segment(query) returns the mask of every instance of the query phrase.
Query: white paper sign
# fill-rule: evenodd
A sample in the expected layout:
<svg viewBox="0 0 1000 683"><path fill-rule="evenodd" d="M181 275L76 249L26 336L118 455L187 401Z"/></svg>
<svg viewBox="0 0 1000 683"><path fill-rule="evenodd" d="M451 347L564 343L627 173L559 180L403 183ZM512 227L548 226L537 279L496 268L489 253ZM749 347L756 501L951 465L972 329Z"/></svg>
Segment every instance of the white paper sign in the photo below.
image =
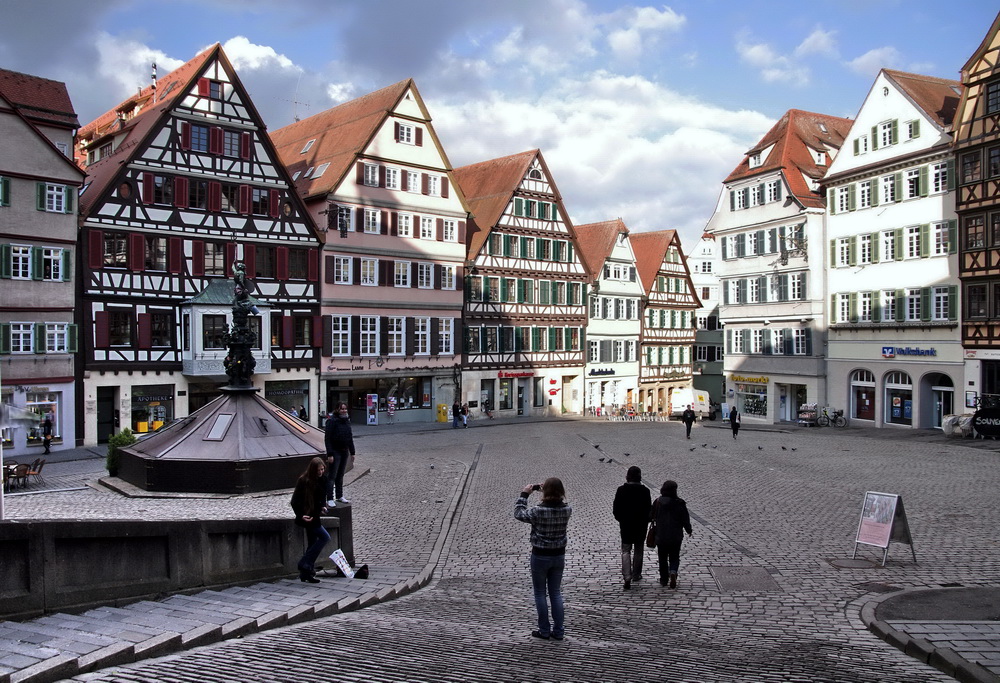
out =
<svg viewBox="0 0 1000 683"><path fill-rule="evenodd" d="M338 548L330 556L330 558L345 575L349 578L354 578L354 571L347 560L345 555L342 550Z"/></svg>

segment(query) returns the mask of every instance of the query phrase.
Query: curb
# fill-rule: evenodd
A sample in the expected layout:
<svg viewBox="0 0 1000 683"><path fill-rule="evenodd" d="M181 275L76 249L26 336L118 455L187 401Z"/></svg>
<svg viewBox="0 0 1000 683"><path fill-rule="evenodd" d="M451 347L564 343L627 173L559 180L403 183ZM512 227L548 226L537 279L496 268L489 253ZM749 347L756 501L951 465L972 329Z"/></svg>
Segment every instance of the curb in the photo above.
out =
<svg viewBox="0 0 1000 683"><path fill-rule="evenodd" d="M1000 683L999 677L980 665L964 658L950 648L936 647L928 641L920 638L915 638L904 632L894 629L885 622L875 617L877 607L881 602L904 593L918 592L937 589L921 588L898 591L871 599L862 606L860 613L862 620L869 631L906 654L964 683Z"/></svg>

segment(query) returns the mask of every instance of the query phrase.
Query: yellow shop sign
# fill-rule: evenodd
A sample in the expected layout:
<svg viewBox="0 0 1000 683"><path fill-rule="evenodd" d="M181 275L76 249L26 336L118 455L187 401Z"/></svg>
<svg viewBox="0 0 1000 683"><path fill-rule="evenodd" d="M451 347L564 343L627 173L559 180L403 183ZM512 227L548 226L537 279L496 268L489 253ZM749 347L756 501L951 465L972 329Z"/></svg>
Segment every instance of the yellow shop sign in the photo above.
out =
<svg viewBox="0 0 1000 683"><path fill-rule="evenodd" d="M730 375L730 381L743 383L766 384L770 381L767 376L751 377L736 375Z"/></svg>

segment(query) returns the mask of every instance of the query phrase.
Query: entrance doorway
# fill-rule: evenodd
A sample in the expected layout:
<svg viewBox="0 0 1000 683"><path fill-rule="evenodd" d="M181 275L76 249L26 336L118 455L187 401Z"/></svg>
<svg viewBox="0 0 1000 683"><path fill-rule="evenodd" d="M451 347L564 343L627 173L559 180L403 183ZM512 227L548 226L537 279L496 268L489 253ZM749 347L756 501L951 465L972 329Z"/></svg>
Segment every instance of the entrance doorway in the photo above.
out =
<svg viewBox="0 0 1000 683"><path fill-rule="evenodd" d="M927 427L940 429L943 423L943 417L954 413L954 386L950 377L944 374L928 375L924 380L930 387L930 412Z"/></svg>
<svg viewBox="0 0 1000 683"><path fill-rule="evenodd" d="M97 387L97 443L107 443L112 435L116 433L120 420L120 413L116 407L118 387Z"/></svg>

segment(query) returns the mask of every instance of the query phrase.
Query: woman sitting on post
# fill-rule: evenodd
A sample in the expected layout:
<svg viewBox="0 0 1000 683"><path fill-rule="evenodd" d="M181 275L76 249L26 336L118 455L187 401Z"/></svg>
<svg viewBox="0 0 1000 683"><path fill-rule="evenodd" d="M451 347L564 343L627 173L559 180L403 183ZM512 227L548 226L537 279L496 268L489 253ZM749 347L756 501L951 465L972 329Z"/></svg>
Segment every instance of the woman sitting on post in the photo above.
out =
<svg viewBox="0 0 1000 683"><path fill-rule="evenodd" d="M299 578L301 582L320 583L316 576L315 563L324 546L330 541L330 535L321 522L321 515L328 511L325 503L327 486L326 465L321 457L313 457L305 471L298 479L291 500L291 505L295 514L295 524L306 529L307 537L307 549L298 563Z"/></svg>

